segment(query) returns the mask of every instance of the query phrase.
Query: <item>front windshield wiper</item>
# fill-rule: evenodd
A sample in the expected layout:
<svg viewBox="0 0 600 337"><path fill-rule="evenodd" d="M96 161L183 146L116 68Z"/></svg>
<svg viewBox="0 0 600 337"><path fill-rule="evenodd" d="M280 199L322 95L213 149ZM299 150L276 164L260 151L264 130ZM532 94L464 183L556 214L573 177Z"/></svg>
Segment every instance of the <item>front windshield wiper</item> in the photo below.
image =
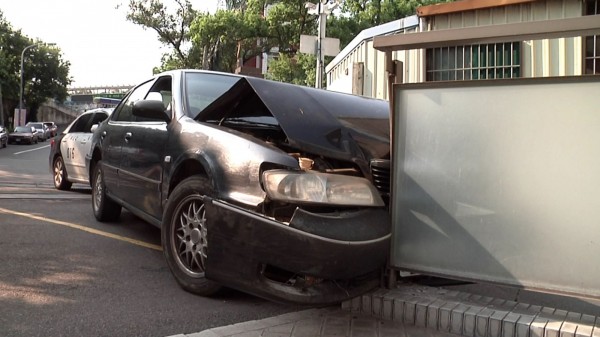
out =
<svg viewBox="0 0 600 337"><path fill-rule="evenodd" d="M280 125L276 124L268 123L241 118L225 118L218 121L218 125L230 124L239 125L254 126L265 127L269 128L278 129Z"/></svg>

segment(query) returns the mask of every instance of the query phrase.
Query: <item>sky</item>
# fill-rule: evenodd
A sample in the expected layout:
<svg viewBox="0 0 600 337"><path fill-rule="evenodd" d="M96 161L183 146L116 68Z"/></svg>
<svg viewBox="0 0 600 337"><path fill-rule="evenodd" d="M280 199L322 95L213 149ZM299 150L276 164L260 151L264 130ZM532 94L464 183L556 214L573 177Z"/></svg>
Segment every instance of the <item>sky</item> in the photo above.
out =
<svg viewBox="0 0 600 337"><path fill-rule="evenodd" d="M73 80L71 87L115 86L124 85L134 85L152 76L152 68L160 65L162 54L168 51L158 40L158 35L152 30L144 30L142 26L137 25L125 19L128 0L0 0L0 9L3 13L5 20L9 22L14 30L21 30L23 34L33 39L39 39L47 43L54 43L62 51L62 59L70 62L70 75ZM190 0L195 10L214 12L217 0ZM172 2L165 0L167 5Z"/></svg>

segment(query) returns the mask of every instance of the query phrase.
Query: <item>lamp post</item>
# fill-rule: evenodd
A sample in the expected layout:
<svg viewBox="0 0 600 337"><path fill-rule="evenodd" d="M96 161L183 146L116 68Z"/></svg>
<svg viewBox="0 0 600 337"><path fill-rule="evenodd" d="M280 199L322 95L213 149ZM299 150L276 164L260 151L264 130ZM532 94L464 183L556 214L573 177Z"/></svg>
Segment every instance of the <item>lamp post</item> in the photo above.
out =
<svg viewBox="0 0 600 337"><path fill-rule="evenodd" d="M44 43L36 43L25 47L22 52L21 54L20 73L20 83L19 100L19 104L18 109L19 107L18 116L17 114L18 119L19 120L15 121L15 126L20 126L21 120L21 116L23 105L23 93L24 79L23 80L24 73L24 58L25 52L29 49L37 46ZM55 45L55 43L49 43L45 45L51 46Z"/></svg>

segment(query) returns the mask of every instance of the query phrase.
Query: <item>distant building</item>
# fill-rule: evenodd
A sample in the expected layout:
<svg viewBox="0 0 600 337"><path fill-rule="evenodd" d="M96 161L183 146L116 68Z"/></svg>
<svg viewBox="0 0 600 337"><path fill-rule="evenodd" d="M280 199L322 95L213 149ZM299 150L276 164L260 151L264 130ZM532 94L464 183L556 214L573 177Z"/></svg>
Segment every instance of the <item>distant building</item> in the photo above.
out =
<svg viewBox="0 0 600 337"><path fill-rule="evenodd" d="M134 85L123 85L121 86L108 86L86 87L78 87L68 88L67 91L69 95L63 104L68 107L78 112L82 112L90 109L104 107L112 107L116 106L116 103L122 99L133 86Z"/></svg>

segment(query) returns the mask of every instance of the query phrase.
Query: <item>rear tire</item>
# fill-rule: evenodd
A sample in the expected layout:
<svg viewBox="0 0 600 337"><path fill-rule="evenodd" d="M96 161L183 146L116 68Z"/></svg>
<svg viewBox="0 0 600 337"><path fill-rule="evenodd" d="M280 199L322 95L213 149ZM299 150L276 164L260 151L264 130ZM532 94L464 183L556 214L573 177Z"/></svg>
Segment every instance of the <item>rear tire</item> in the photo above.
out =
<svg viewBox="0 0 600 337"><path fill-rule="evenodd" d="M100 160L94 167L94 171L92 183L92 205L95 218L99 221L102 222L116 221L119 217L121 212L121 206L111 199L106 194L106 189L101 162Z"/></svg>
<svg viewBox="0 0 600 337"><path fill-rule="evenodd" d="M73 184L68 181L67 172L65 167L63 158L59 155L54 161L53 167L54 179L54 185L56 189L61 190L69 190Z"/></svg>
<svg viewBox="0 0 600 337"><path fill-rule="evenodd" d="M205 208L204 203L205 197L213 195L213 190L208 180L204 177L195 176L186 179L178 184L168 199L162 224L161 238L164 254L170 269L179 285L186 291L203 296L213 295L221 289L221 285L205 278L205 263L208 256L208 249Z"/></svg>

